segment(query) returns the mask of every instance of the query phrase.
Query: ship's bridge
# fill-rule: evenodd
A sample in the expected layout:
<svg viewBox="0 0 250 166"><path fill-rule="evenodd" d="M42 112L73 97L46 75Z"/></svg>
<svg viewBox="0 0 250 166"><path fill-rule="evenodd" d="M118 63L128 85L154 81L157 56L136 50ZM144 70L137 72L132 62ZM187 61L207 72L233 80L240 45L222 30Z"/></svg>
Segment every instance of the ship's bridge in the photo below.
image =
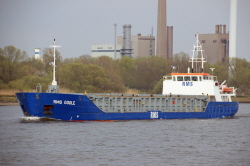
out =
<svg viewBox="0 0 250 166"><path fill-rule="evenodd" d="M211 76L210 74L204 73L171 73L171 76L164 76L163 78L164 80L181 81L203 81L210 80L217 81L217 76Z"/></svg>
<svg viewBox="0 0 250 166"><path fill-rule="evenodd" d="M209 95L214 96L219 95L219 84L217 80L217 77L206 73L172 73L171 76L164 76L163 79L163 94L166 95L172 94L175 95Z"/></svg>
<svg viewBox="0 0 250 166"><path fill-rule="evenodd" d="M231 100L230 96L235 96L235 89L232 87L227 87L226 85L222 85L226 82L220 83L217 80L217 76L215 76L205 73L171 73L171 76L164 76L163 79L163 95L170 95L168 94L177 95L207 95L211 96L211 99L217 101L229 101Z"/></svg>

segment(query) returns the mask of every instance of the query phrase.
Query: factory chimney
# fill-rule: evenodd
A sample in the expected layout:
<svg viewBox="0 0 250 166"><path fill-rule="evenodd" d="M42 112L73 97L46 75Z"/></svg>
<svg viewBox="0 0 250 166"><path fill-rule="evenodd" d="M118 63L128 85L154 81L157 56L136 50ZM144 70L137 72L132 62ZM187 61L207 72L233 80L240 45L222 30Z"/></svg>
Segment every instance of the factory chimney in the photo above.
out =
<svg viewBox="0 0 250 166"><path fill-rule="evenodd" d="M169 58L173 56L173 26L167 26L167 58Z"/></svg>
<svg viewBox="0 0 250 166"><path fill-rule="evenodd" d="M131 35L131 27L133 27L129 24L126 24L123 26L124 30L123 44L123 48L121 50L121 55L124 56L128 57L132 57L132 50Z"/></svg>
<svg viewBox="0 0 250 166"><path fill-rule="evenodd" d="M234 63L232 59L236 57L236 38L237 18L237 0L231 0L230 3L230 29L229 38L230 42L229 43L229 65L230 63L229 70L229 78L232 78L233 76L233 72L235 64Z"/></svg>
<svg viewBox="0 0 250 166"><path fill-rule="evenodd" d="M229 57L232 58L236 57L236 36L237 20L237 0L231 0L230 5L230 32L229 37L230 41L229 46Z"/></svg>
<svg viewBox="0 0 250 166"><path fill-rule="evenodd" d="M165 58L168 58L167 53L167 37L166 32L167 34L166 13L166 0L158 0L158 10L157 27L157 39L156 54L157 56L161 56Z"/></svg>

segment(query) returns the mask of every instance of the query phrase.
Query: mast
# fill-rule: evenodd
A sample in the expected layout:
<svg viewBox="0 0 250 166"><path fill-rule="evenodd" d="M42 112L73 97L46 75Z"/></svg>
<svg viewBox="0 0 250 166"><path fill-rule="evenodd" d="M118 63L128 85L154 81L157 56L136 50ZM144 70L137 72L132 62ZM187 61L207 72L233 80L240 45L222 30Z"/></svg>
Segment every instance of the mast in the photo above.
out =
<svg viewBox="0 0 250 166"><path fill-rule="evenodd" d="M196 42L193 46L193 48L192 52L193 52L191 60L192 66L191 72L194 73L194 64L195 62L197 67L197 63L200 62L201 62L201 71L203 74L204 70L204 63L206 62L203 54L204 50L202 49L202 45L200 44L199 39L198 33L194 36L196 36ZM198 72L197 70L196 68L196 72ZM195 53L196 51L197 53L197 54Z"/></svg>
<svg viewBox="0 0 250 166"><path fill-rule="evenodd" d="M117 59L116 54L116 28L117 24L115 22L114 27L114 60Z"/></svg>
<svg viewBox="0 0 250 166"><path fill-rule="evenodd" d="M56 68L55 70L56 66L55 59L56 59L55 54L55 48L58 47L62 47L60 45L56 46L55 44L55 40L54 38L53 46L49 46L52 47L54 47L54 53L53 58L54 56L54 61L52 62L53 68L53 76L52 85L57 85L56 76Z"/></svg>
<svg viewBox="0 0 250 166"><path fill-rule="evenodd" d="M51 61L50 63L53 67L53 76L52 85L48 85L48 90L45 92L50 93L59 93L59 85L57 85L56 76L56 71L55 67L56 69L56 64L55 59L56 61L55 48L58 47L62 47L59 45L55 45L55 40L54 38L53 46L49 46L54 48L54 56L53 54L54 59L52 63Z"/></svg>

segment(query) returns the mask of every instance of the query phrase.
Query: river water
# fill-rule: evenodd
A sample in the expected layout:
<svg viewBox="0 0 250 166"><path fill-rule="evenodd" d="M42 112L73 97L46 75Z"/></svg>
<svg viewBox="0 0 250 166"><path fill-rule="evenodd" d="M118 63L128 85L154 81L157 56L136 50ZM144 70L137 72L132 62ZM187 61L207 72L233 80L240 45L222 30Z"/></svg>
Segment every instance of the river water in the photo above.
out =
<svg viewBox="0 0 250 166"><path fill-rule="evenodd" d="M111 165L182 165L195 166L193 165L219 166L223 165L242 166L250 166L250 104L240 104L240 109L233 119L215 119L201 120L197 119L191 120L161 120L139 121L103 122L32 122L27 123L20 122L20 117L23 117L22 112L19 106L0 106L0 165L24 165L28 166L51 165L65 166L70 165L78 166L87 165L100 165L102 166Z"/></svg>

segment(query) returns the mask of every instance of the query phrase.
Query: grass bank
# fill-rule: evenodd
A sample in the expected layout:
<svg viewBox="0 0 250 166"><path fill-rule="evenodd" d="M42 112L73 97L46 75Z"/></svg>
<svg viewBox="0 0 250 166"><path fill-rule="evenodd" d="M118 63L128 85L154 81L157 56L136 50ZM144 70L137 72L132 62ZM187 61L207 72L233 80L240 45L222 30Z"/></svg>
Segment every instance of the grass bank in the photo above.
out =
<svg viewBox="0 0 250 166"><path fill-rule="evenodd" d="M232 101L236 101L240 103L250 103L250 96L238 96L236 97L232 97Z"/></svg>

